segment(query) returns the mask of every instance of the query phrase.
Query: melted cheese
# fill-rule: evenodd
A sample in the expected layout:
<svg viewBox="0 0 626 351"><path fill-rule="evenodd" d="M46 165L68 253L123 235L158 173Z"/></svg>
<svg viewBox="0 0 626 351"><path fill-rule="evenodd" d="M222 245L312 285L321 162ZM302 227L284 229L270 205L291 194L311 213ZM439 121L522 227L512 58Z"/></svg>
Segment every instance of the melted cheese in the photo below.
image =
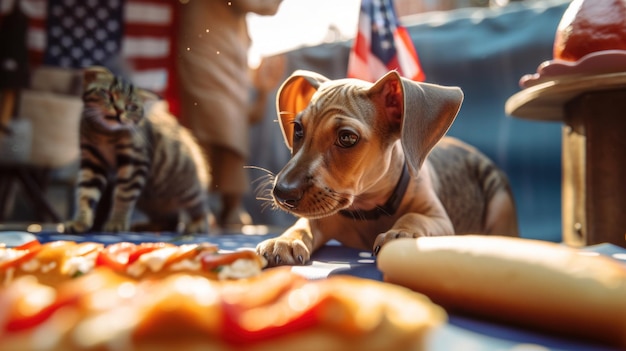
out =
<svg viewBox="0 0 626 351"><path fill-rule="evenodd" d="M95 251L85 256L75 256L71 257L65 261L62 270L66 275L73 276L79 273L83 274L90 272L94 268L95 262L98 253L99 252Z"/></svg>
<svg viewBox="0 0 626 351"><path fill-rule="evenodd" d="M148 269L153 272L156 272L162 269L169 257L178 251L178 247L167 247L161 249L155 250L151 252L141 255L137 261L128 266L127 273L132 276L137 277L141 275Z"/></svg>
<svg viewBox="0 0 626 351"><path fill-rule="evenodd" d="M196 260L185 259L178 262L176 262L170 265L169 269L172 271L183 271L181 270L197 271L201 270L202 266L200 261Z"/></svg>
<svg viewBox="0 0 626 351"><path fill-rule="evenodd" d="M32 259L26 262L25 262L20 265L21 270L25 271L26 272L34 272L40 268L41 266L40 261L36 259Z"/></svg>
<svg viewBox="0 0 626 351"><path fill-rule="evenodd" d="M238 259L229 265L222 266L218 274L218 278L221 280L230 279L237 279L248 278L256 275L260 273L260 268L256 261L251 259Z"/></svg>
<svg viewBox="0 0 626 351"><path fill-rule="evenodd" d="M52 261L48 263L41 266L41 272L43 273L47 273L53 270L57 267L57 263L56 261Z"/></svg>
<svg viewBox="0 0 626 351"><path fill-rule="evenodd" d="M0 251L0 263L13 260L19 258L27 253L28 252L24 250L4 249Z"/></svg>

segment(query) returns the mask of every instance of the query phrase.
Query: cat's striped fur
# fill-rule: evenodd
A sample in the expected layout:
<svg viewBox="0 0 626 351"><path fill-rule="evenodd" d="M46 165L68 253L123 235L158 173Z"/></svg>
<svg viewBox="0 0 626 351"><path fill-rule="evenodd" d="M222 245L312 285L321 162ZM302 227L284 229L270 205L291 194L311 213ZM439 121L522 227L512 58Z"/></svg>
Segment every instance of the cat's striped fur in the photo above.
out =
<svg viewBox="0 0 626 351"><path fill-rule="evenodd" d="M205 157L189 131L181 125L167 110L167 106L154 95L115 76L104 67L91 67L84 70L83 95L84 107L80 125L80 140L81 160L76 186L76 208L73 218L65 224L65 232L78 233L99 230L118 232L132 230L149 230L174 231L179 229L180 219L186 219L184 233L208 232L208 211L207 190L209 174ZM130 228L135 207L150 219L146 226Z"/></svg>

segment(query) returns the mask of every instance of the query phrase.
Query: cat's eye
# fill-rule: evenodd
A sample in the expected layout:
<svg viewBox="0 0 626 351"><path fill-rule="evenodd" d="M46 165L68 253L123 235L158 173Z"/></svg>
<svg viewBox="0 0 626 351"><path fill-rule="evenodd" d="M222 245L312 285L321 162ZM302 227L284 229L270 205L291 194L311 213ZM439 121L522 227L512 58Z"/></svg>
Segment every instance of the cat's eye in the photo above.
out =
<svg viewBox="0 0 626 351"><path fill-rule="evenodd" d="M303 128L301 123L297 121L294 121L293 124L293 138L294 140L298 140L303 138L304 134Z"/></svg>
<svg viewBox="0 0 626 351"><path fill-rule="evenodd" d="M137 104L131 103L130 103L126 105L126 111L131 112L138 112L140 108Z"/></svg>
<svg viewBox="0 0 626 351"><path fill-rule="evenodd" d="M359 135L355 132L353 130L347 129L343 129L339 131L337 141L336 140L337 145L343 148L348 148L352 147L358 143L359 139Z"/></svg>

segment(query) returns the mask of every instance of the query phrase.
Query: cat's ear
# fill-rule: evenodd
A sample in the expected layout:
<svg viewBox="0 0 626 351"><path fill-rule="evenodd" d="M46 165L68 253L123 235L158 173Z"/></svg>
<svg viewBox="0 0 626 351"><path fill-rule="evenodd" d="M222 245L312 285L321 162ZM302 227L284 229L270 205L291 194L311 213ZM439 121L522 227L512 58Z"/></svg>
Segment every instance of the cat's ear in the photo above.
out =
<svg viewBox="0 0 626 351"><path fill-rule="evenodd" d="M108 86L113 79L114 79L114 75L106 68L101 66L91 66L83 70L83 87L85 91L94 84L103 85Z"/></svg>
<svg viewBox="0 0 626 351"><path fill-rule="evenodd" d="M141 103L143 107L144 114L146 114L154 107L157 102L162 101L162 98L157 94L147 90L139 88L134 88L135 93L134 95L138 98Z"/></svg>
<svg viewBox="0 0 626 351"><path fill-rule="evenodd" d="M277 97L277 109L280 125L286 143L290 150L292 148L293 122L297 114L306 108L314 94L322 83L330 80L324 76L314 72L303 70L297 70L289 77L285 81L278 90Z"/></svg>
<svg viewBox="0 0 626 351"><path fill-rule="evenodd" d="M145 103L155 101L161 100L161 97L157 94L148 90L143 89L139 88L136 88L135 91L137 95L141 100L141 101Z"/></svg>

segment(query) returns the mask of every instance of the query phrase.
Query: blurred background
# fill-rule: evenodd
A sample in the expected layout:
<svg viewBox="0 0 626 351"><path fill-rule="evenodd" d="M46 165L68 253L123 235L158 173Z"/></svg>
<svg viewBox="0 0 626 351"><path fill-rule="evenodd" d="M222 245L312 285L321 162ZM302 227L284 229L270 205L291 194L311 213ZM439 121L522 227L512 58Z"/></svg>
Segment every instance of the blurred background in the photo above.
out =
<svg viewBox="0 0 626 351"><path fill-rule="evenodd" d="M557 26L569 2L565 0L530 0L522 1L490 0L395 0L395 6L400 22L408 30L428 82L462 87L466 101L449 133L474 145L494 160L509 176L516 200L522 236L553 241L561 241L561 124L522 119L506 115L504 105L508 98L520 91L519 80L525 74L534 73L541 63L552 58L552 47ZM27 19L25 42L29 73L28 82L14 87L3 87L3 109L11 91L42 92L46 99L44 112L15 108L16 113L2 120L15 131L24 130L22 134L0 134L0 217L3 228L26 228L33 223L51 226L68 217L73 209L72 188L78 162L74 135L80 108L74 74L81 64L56 61L50 57L50 2L61 2L69 7L73 0L0 0L0 14L4 24L17 3ZM248 58L251 73L263 68L263 62L274 61L268 74L284 79L296 69L310 69L332 78L345 78L349 54L358 28L360 0L319 0L315 1L283 0L277 13L272 16L248 14L247 21L251 45ZM103 63L124 67L137 84L161 93L166 99L172 99L171 76L176 58L168 29L174 27L175 13L169 0L118 0L127 11L122 18L121 44L104 51ZM276 121L275 84L265 96L261 120L249 126L250 150L249 165L277 173L288 159L289 154ZM252 191L245 195L244 203L255 224L281 228L290 224L296 219L288 214L274 210L261 198L264 172L249 168ZM136 12L144 15L132 26L128 22ZM137 7L147 4L150 11L137 12ZM135 27L147 26L154 31L145 33ZM13 102L20 108L25 102L18 99ZM253 85L249 94L256 94ZM152 41L143 42L147 35ZM8 49L4 41L0 47Z"/></svg>

